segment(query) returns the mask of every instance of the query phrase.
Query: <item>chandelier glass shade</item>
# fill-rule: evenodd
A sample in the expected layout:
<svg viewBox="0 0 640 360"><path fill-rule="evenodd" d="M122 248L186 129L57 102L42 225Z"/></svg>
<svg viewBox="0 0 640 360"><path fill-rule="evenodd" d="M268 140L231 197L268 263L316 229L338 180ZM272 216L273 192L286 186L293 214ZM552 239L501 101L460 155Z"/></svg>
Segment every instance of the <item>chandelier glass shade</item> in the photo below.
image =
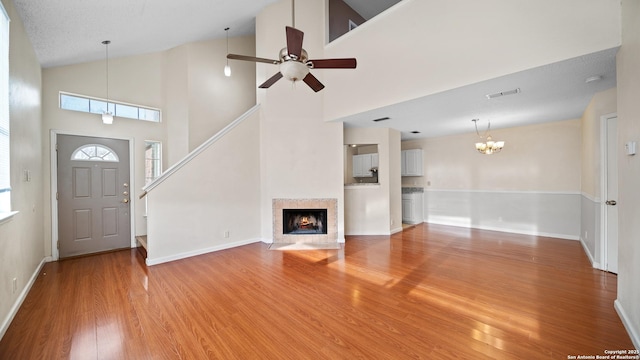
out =
<svg viewBox="0 0 640 360"><path fill-rule="evenodd" d="M488 124L487 130L484 135L480 135L477 128L477 122L480 119L473 119L474 125L475 123L476 134L480 137L481 141L475 143L476 149L479 153L489 155L500 152L503 148L506 143L503 141L496 141L489 135L490 125L490 121Z"/></svg>

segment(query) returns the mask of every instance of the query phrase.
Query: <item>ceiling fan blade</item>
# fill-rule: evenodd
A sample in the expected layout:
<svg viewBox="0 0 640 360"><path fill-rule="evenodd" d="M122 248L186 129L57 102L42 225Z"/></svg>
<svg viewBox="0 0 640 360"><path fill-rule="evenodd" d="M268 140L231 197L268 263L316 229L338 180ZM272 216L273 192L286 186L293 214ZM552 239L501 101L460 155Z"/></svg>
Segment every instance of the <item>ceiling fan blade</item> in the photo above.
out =
<svg viewBox="0 0 640 360"><path fill-rule="evenodd" d="M308 86L316 92L321 91L324 87L324 85L314 76L310 73L308 73L303 80Z"/></svg>
<svg viewBox="0 0 640 360"><path fill-rule="evenodd" d="M287 46L287 50L289 55L298 59L301 57L302 48L304 33L301 31L292 27L287 26L286 29Z"/></svg>
<svg viewBox="0 0 640 360"><path fill-rule="evenodd" d="M280 61L276 60L269 59L256 57L242 55L232 54L228 54L227 57L228 59L237 60L249 61L267 63L276 65L280 63Z"/></svg>
<svg viewBox="0 0 640 360"><path fill-rule="evenodd" d="M278 72L258 87L264 89L268 88L274 84L276 82L283 77L282 73L280 72Z"/></svg>
<svg viewBox="0 0 640 360"><path fill-rule="evenodd" d="M351 69L356 68L357 62L355 58L342 58L340 59L326 59L310 60L307 62L312 64L312 68L320 69L327 68L338 68Z"/></svg>

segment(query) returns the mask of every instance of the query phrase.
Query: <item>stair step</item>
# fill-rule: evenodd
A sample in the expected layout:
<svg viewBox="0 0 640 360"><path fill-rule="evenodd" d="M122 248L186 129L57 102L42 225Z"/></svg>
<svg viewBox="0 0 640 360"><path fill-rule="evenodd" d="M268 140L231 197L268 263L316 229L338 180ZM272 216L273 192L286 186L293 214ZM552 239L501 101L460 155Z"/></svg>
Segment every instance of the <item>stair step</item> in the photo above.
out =
<svg viewBox="0 0 640 360"><path fill-rule="evenodd" d="M138 244L137 248L138 250L142 255L145 260L147 256L147 236L145 235L141 235L135 237Z"/></svg>

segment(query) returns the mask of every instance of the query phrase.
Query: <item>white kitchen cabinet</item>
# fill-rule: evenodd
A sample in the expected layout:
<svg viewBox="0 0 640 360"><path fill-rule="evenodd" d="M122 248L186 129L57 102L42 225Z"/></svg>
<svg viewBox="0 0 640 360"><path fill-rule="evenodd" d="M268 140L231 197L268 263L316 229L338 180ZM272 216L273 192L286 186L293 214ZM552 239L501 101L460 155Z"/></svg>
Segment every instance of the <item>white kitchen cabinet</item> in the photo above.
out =
<svg viewBox="0 0 640 360"><path fill-rule="evenodd" d="M423 209L423 192L413 192L411 193L402 193L402 219L403 223L414 224L418 224L424 222Z"/></svg>
<svg viewBox="0 0 640 360"><path fill-rule="evenodd" d="M422 149L412 149L410 150L405 150L401 151L401 176L423 176L423 153Z"/></svg>
<svg viewBox="0 0 640 360"><path fill-rule="evenodd" d="M369 170L374 167L378 167L378 153L374 154L353 155L353 177L372 177L373 173Z"/></svg>

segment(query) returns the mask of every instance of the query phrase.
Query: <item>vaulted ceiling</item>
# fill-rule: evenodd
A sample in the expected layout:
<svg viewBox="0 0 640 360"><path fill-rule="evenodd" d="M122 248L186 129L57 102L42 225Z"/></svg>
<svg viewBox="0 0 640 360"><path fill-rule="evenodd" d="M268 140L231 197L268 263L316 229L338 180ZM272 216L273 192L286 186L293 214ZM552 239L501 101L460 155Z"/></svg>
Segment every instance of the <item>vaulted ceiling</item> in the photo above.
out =
<svg viewBox="0 0 640 360"><path fill-rule="evenodd" d="M225 27L231 27L230 36L255 34L255 17L263 8L278 0L183 0L178 2L171 0L112 0L99 2L82 0L48 1L14 0L41 65L46 68L104 59L104 40L111 40L110 56L119 57L161 51L190 42L225 37ZM592 96L596 93L616 86L615 61L616 48L576 58L428 96L338 119L345 122L347 127L390 127L401 131L403 139L438 136L473 131L471 119L493 120L493 127L508 127L580 117ZM395 4L399 0L344 0L366 18ZM485 95L520 88L519 94L488 100ZM390 117L389 121L371 122L382 117ZM595 81L585 81L595 76L600 77Z"/></svg>

